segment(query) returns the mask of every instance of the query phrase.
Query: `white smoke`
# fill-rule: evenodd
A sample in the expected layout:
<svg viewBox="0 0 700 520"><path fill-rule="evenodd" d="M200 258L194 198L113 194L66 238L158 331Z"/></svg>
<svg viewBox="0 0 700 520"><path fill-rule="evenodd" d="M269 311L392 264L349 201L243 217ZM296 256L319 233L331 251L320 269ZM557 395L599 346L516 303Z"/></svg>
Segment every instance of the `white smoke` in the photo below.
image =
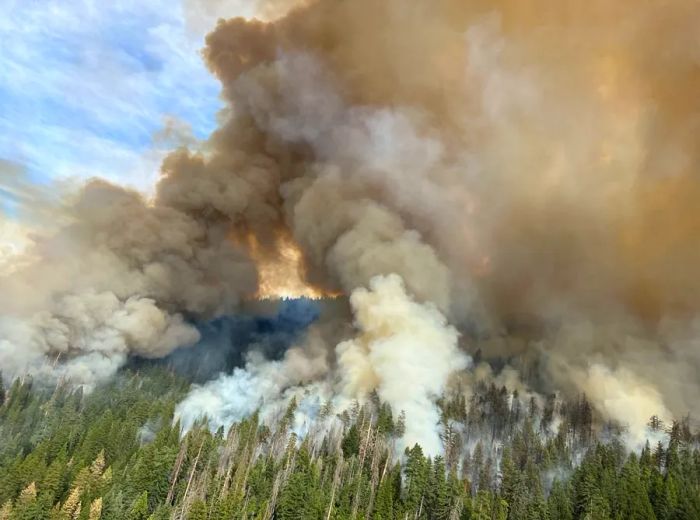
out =
<svg viewBox="0 0 700 520"><path fill-rule="evenodd" d="M238 300L238 294L255 290L255 272L245 254L235 250L225 235L171 208L149 205L140 194L94 180L84 188L73 203L63 211L71 217L70 223L48 238L36 238L26 255L16 260L14 271L0 278L0 288L5 297L0 304L0 362L5 377L13 378L28 373L40 375L47 381L66 377L75 383L91 385L113 375L131 355L153 358L165 356L178 347L192 345L200 338L197 330L183 319L182 312L205 316L229 312Z"/></svg>
<svg viewBox="0 0 700 520"><path fill-rule="evenodd" d="M408 447L418 442L428 454L439 454L442 448L438 433L439 411L434 401L445 391L449 376L466 368L470 360L458 347L458 333L432 303L418 304L408 295L400 277L396 275L375 277L370 281L369 290L361 288L353 292L351 300L359 335L336 346L341 393L346 396L364 398L373 390L397 412L406 412L406 431L402 441Z"/></svg>
<svg viewBox="0 0 700 520"><path fill-rule="evenodd" d="M184 323L180 315L170 315L158 308L153 300L132 298L121 301L112 293L89 293L71 294L55 300L55 307L35 314L28 319L20 319L6 316L0 317L0 364L7 375L15 375L29 372L44 377L59 376L80 383L91 384L113 374L126 359L128 355L139 355L147 357L160 357L183 345L191 345L199 339L199 333L191 326Z"/></svg>
<svg viewBox="0 0 700 520"><path fill-rule="evenodd" d="M324 399L331 399L337 413L356 400L366 401L373 390L398 413L403 410L406 414L406 430L398 448L419 443L428 454L437 455L442 449L438 427L440 417L436 402L445 390L450 376L466 368L470 360L458 347L458 333L432 303L418 303L408 294L400 276L394 274L371 278L369 289L357 288L349 298L355 316L356 336L335 346L337 365L331 370L327 362L329 348L313 333L298 347L289 349L281 361L268 361L257 355L250 356L246 366L195 389L178 407L177 413L186 427L205 415L213 426L229 425L260 409L262 417L268 418L283 408L292 396L297 396L305 404L312 395L318 408Z"/></svg>
<svg viewBox="0 0 700 520"><path fill-rule="evenodd" d="M316 409L320 407L320 399L331 397L331 387L323 381L329 370L328 359L328 346L318 329L312 327L302 343L287 350L280 361L270 361L254 349L247 356L245 367L235 368L231 374L222 374L217 378L194 388L176 409L176 415L186 429L205 416L211 425L228 427L259 410L263 420L272 420L286 407L293 396L308 409L310 400L316 403Z"/></svg>
<svg viewBox="0 0 700 520"><path fill-rule="evenodd" d="M652 385L640 380L636 375L623 367L616 370L597 364L592 364L585 374L574 372L573 376L579 386L586 391L587 395L605 416L620 423L626 427L624 437L628 445L640 450L651 434L647 428L647 423L654 414L666 423L674 417L665 407L662 397L657 389Z"/></svg>

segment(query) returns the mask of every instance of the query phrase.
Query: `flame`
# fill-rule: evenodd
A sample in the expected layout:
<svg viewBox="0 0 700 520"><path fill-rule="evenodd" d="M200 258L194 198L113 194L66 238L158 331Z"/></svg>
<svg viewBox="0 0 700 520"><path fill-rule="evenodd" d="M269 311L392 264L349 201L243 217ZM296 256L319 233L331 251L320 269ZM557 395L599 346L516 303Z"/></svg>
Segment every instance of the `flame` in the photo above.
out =
<svg viewBox="0 0 700 520"><path fill-rule="evenodd" d="M302 298L319 299L331 296L338 296L306 283L304 276L304 262L303 253L289 234L281 232L275 236L274 246L271 251L264 247L253 233L247 234L247 243L250 254L256 264L258 271L258 290L254 298L261 299L275 299Z"/></svg>

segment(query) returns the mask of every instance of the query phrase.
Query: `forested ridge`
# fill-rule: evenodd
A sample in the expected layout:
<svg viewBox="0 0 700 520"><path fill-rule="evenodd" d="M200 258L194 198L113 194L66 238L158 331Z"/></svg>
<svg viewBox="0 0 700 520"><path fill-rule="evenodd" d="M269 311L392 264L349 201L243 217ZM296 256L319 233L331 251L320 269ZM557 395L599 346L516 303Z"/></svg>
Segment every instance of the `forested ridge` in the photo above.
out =
<svg viewBox="0 0 700 520"><path fill-rule="evenodd" d="M419 445L398 454L405 418L375 397L335 416L325 404L299 435L295 399L268 425L256 415L213 433L202 423L184 433L174 417L176 405L190 386L184 380L160 367L138 371L123 371L118 377L86 394L66 384L47 389L25 378L0 391L0 520L222 519L460 519L497 520L548 519L578 520L633 519L695 520L700 518L700 454L697 434L691 430L688 419L666 424L651 417L648 431L659 440L632 454L624 447L615 424L597 425L585 396L566 402L550 396L542 406L505 388L477 384L469 401L461 392L441 398L443 455L428 458Z"/></svg>

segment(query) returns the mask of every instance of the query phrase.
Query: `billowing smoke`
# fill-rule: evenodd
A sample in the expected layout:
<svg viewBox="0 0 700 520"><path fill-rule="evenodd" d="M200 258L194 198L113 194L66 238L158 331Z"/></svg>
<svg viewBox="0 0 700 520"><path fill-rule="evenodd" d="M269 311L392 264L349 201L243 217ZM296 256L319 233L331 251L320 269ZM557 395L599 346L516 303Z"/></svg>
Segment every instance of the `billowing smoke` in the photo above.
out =
<svg viewBox="0 0 700 520"><path fill-rule="evenodd" d="M457 346L457 328L470 332L488 356L542 360L537 380L568 392L589 392L600 415L624 421L634 432L644 428L642 414L678 415L698 409L700 357L694 317L700 306L700 185L699 4L691 0L662 4L597 0L587 2L438 0L433 2L316 0L288 10L290 2L262 2L269 22L240 18L221 20L206 40L205 61L221 82L226 106L217 129L206 142L176 150L165 159L154 200L98 182L88 185L70 210L74 223L32 251L36 262L2 281L2 313L10 318L0 331L0 360L12 373L40 369L85 381L96 374L112 372L129 354L159 356L198 339L188 321L231 313L240 299L259 293L256 264L280 262L290 241L301 250L301 277L315 292L350 294L356 329L302 342L279 361L249 355L246 367L196 390L180 407L183 418L207 413L221 422L298 392L324 399L362 398L372 390L407 413L407 435L435 448L435 397L468 362ZM411 374L415 385L399 393L396 379ZM207 2L192 1L189 10L202 10Z"/></svg>
<svg viewBox="0 0 700 520"><path fill-rule="evenodd" d="M644 428L650 417L655 415L663 421L669 422L673 417L664 406L662 398L654 386L638 380L635 374L622 367L615 372L601 365L593 364L586 373L578 372L574 374L575 381L581 388L585 389L594 402L598 404L606 415L629 427L626 433L628 444L638 447L644 446L647 433Z"/></svg>
<svg viewBox="0 0 700 520"><path fill-rule="evenodd" d="M304 433L314 415L318 413L322 405L333 397L332 385L324 379L329 371L327 344L320 329L312 329L305 342L286 351L282 359L271 361L254 350L248 353L245 367L235 368L231 374L221 376L201 386L196 387L178 407L177 414L185 427L189 427L202 417L206 417L212 425L227 427L259 410L264 420L276 419L284 412L292 398L296 398L302 409L309 408L309 417L297 417L297 432Z"/></svg>
<svg viewBox="0 0 700 520"><path fill-rule="evenodd" d="M441 449L441 442L434 425L438 424L440 417L435 401L444 392L450 375L467 367L469 359L457 348L458 332L452 327L447 325L445 317L431 304L419 304L412 301L405 291L402 280L396 274L388 277L375 277L370 282L370 290L359 288L351 295L351 304L355 313L356 325L360 332L358 337L340 343L336 348L340 376L340 394L350 397L366 398L373 390L394 409L404 411L407 417L406 430L403 441L408 447L418 443L429 453L438 454Z"/></svg>
<svg viewBox="0 0 700 520"><path fill-rule="evenodd" d="M422 304L412 301L398 275L372 278L369 290L361 288L354 291L350 299L358 335L335 346L337 364L334 377L329 377L329 345L315 328L299 345L288 350L281 361L267 361L256 352L251 353L244 369L235 369L231 375L225 375L194 390L177 410L186 425L191 424L200 416L206 415L212 424L227 426L259 409L265 417L283 409L290 396L297 396L300 402L310 398L317 404L308 408L317 412L325 400L332 400L337 410L347 409L354 400L366 400L373 391L394 409L407 413L406 431L402 441L407 447L419 442L429 453L438 454L442 447L436 426L440 418L435 401L444 391L450 375L467 367L469 358L458 349L458 333L432 303Z"/></svg>
<svg viewBox="0 0 700 520"><path fill-rule="evenodd" d="M84 188L67 210L71 223L53 236L37 241L23 267L0 281L4 297L0 305L0 364L6 377L13 377L27 372L69 379L77 383L91 384L112 374L132 355L161 357L181 346L194 344L199 338L199 332L185 320L183 313L205 316L230 312L242 294L255 292L257 272L245 252L237 250L227 237L227 228L199 221L170 207L148 202L140 195L99 181L93 181Z"/></svg>

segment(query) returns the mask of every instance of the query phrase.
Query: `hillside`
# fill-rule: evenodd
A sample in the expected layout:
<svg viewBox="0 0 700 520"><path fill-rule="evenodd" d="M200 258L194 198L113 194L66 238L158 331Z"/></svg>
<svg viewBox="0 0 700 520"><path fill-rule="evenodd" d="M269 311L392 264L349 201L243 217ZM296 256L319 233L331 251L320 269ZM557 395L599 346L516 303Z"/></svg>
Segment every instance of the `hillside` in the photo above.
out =
<svg viewBox="0 0 700 520"><path fill-rule="evenodd" d="M595 426L586 399L565 403L551 399L543 409L502 388L479 385L471 400L446 396L441 400L444 454L427 458L419 445L398 454L393 448L402 435L405 419L375 396L364 406L355 405L338 416L329 415L327 406L306 426L309 434L301 438L294 433L296 404L293 400L271 425L262 424L256 416L213 432L201 424L184 433L173 417L175 406L189 387L185 381L159 367L140 372L122 371L114 381L100 386L88 395L61 385L50 390L35 387L29 378L3 390L0 421L0 519L154 520L159 519L406 519L577 519L700 519L700 440L683 421L667 425L649 424L660 441L628 454L613 425Z"/></svg>

